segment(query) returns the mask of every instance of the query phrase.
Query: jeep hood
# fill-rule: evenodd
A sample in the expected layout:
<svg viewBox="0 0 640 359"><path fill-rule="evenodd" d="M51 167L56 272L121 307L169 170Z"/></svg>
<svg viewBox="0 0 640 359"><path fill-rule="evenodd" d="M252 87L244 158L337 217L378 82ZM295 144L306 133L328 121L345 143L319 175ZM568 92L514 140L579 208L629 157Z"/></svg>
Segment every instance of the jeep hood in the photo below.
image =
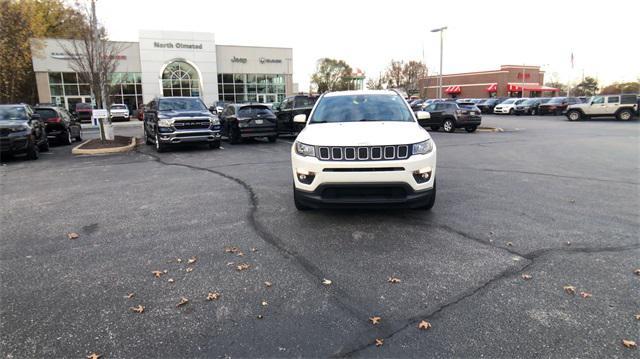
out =
<svg viewBox="0 0 640 359"><path fill-rule="evenodd" d="M418 123L414 122L376 121L370 122L349 122L308 124L305 128L298 136L296 140L306 144L324 146L355 146L388 145L409 144L421 142L430 138L428 132L421 127Z"/></svg>

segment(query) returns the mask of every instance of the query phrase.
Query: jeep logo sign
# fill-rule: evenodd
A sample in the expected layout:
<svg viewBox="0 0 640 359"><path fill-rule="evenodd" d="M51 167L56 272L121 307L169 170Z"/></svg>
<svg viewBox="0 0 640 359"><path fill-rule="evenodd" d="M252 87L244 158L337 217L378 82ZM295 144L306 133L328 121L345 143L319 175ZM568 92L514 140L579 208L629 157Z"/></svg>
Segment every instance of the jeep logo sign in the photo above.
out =
<svg viewBox="0 0 640 359"><path fill-rule="evenodd" d="M234 63L241 63L246 64L247 62L247 58L239 58L234 56L234 57L231 58L231 62Z"/></svg>

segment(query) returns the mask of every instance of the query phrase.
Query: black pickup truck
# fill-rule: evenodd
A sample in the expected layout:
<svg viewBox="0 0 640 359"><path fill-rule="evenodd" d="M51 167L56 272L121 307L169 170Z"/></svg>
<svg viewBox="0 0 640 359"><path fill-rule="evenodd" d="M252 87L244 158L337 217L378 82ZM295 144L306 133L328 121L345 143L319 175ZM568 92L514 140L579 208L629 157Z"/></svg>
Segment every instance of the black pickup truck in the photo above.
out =
<svg viewBox="0 0 640 359"><path fill-rule="evenodd" d="M285 98L279 105L273 107L273 111L277 118L277 129L279 134L296 134L300 132L304 126L303 124L298 124L294 123L293 118L299 114L305 114L308 119L312 109L319 96L307 95L296 95Z"/></svg>
<svg viewBox="0 0 640 359"><path fill-rule="evenodd" d="M150 145L155 144L157 152L163 152L170 144L187 143L207 143L211 149L220 148L221 138L220 132L221 128L219 118L208 110L200 98L196 97L161 97L153 100L145 107L144 118L144 135L146 144Z"/></svg>

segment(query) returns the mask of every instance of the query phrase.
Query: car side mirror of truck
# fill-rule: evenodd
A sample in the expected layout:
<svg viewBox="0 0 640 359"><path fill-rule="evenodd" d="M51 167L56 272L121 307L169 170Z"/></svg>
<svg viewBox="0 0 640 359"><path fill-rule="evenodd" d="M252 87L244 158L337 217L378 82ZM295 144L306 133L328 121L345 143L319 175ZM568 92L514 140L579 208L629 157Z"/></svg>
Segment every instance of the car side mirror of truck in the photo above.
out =
<svg viewBox="0 0 640 359"><path fill-rule="evenodd" d="M425 111L417 111L416 114L417 119L419 120L423 120L430 119L430 113Z"/></svg>
<svg viewBox="0 0 640 359"><path fill-rule="evenodd" d="M211 106L208 108L209 112L210 112L214 114L218 113L217 112L217 110L215 106Z"/></svg>
<svg viewBox="0 0 640 359"><path fill-rule="evenodd" d="M305 114L299 114L295 116L294 117L293 122L295 123L306 124L306 121L307 119Z"/></svg>

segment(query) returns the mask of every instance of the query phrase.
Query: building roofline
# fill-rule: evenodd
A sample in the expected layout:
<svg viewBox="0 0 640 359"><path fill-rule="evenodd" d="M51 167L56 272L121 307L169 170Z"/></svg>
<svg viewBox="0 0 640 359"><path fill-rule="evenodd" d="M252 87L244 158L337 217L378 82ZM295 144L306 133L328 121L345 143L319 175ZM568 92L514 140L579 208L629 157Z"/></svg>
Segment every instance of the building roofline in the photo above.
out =
<svg viewBox="0 0 640 359"><path fill-rule="evenodd" d="M217 46L234 47L253 48L259 48L276 49L280 49L293 50L293 48L287 47L267 46L262 46L242 45L234 45L220 44L216 43L215 45Z"/></svg>

